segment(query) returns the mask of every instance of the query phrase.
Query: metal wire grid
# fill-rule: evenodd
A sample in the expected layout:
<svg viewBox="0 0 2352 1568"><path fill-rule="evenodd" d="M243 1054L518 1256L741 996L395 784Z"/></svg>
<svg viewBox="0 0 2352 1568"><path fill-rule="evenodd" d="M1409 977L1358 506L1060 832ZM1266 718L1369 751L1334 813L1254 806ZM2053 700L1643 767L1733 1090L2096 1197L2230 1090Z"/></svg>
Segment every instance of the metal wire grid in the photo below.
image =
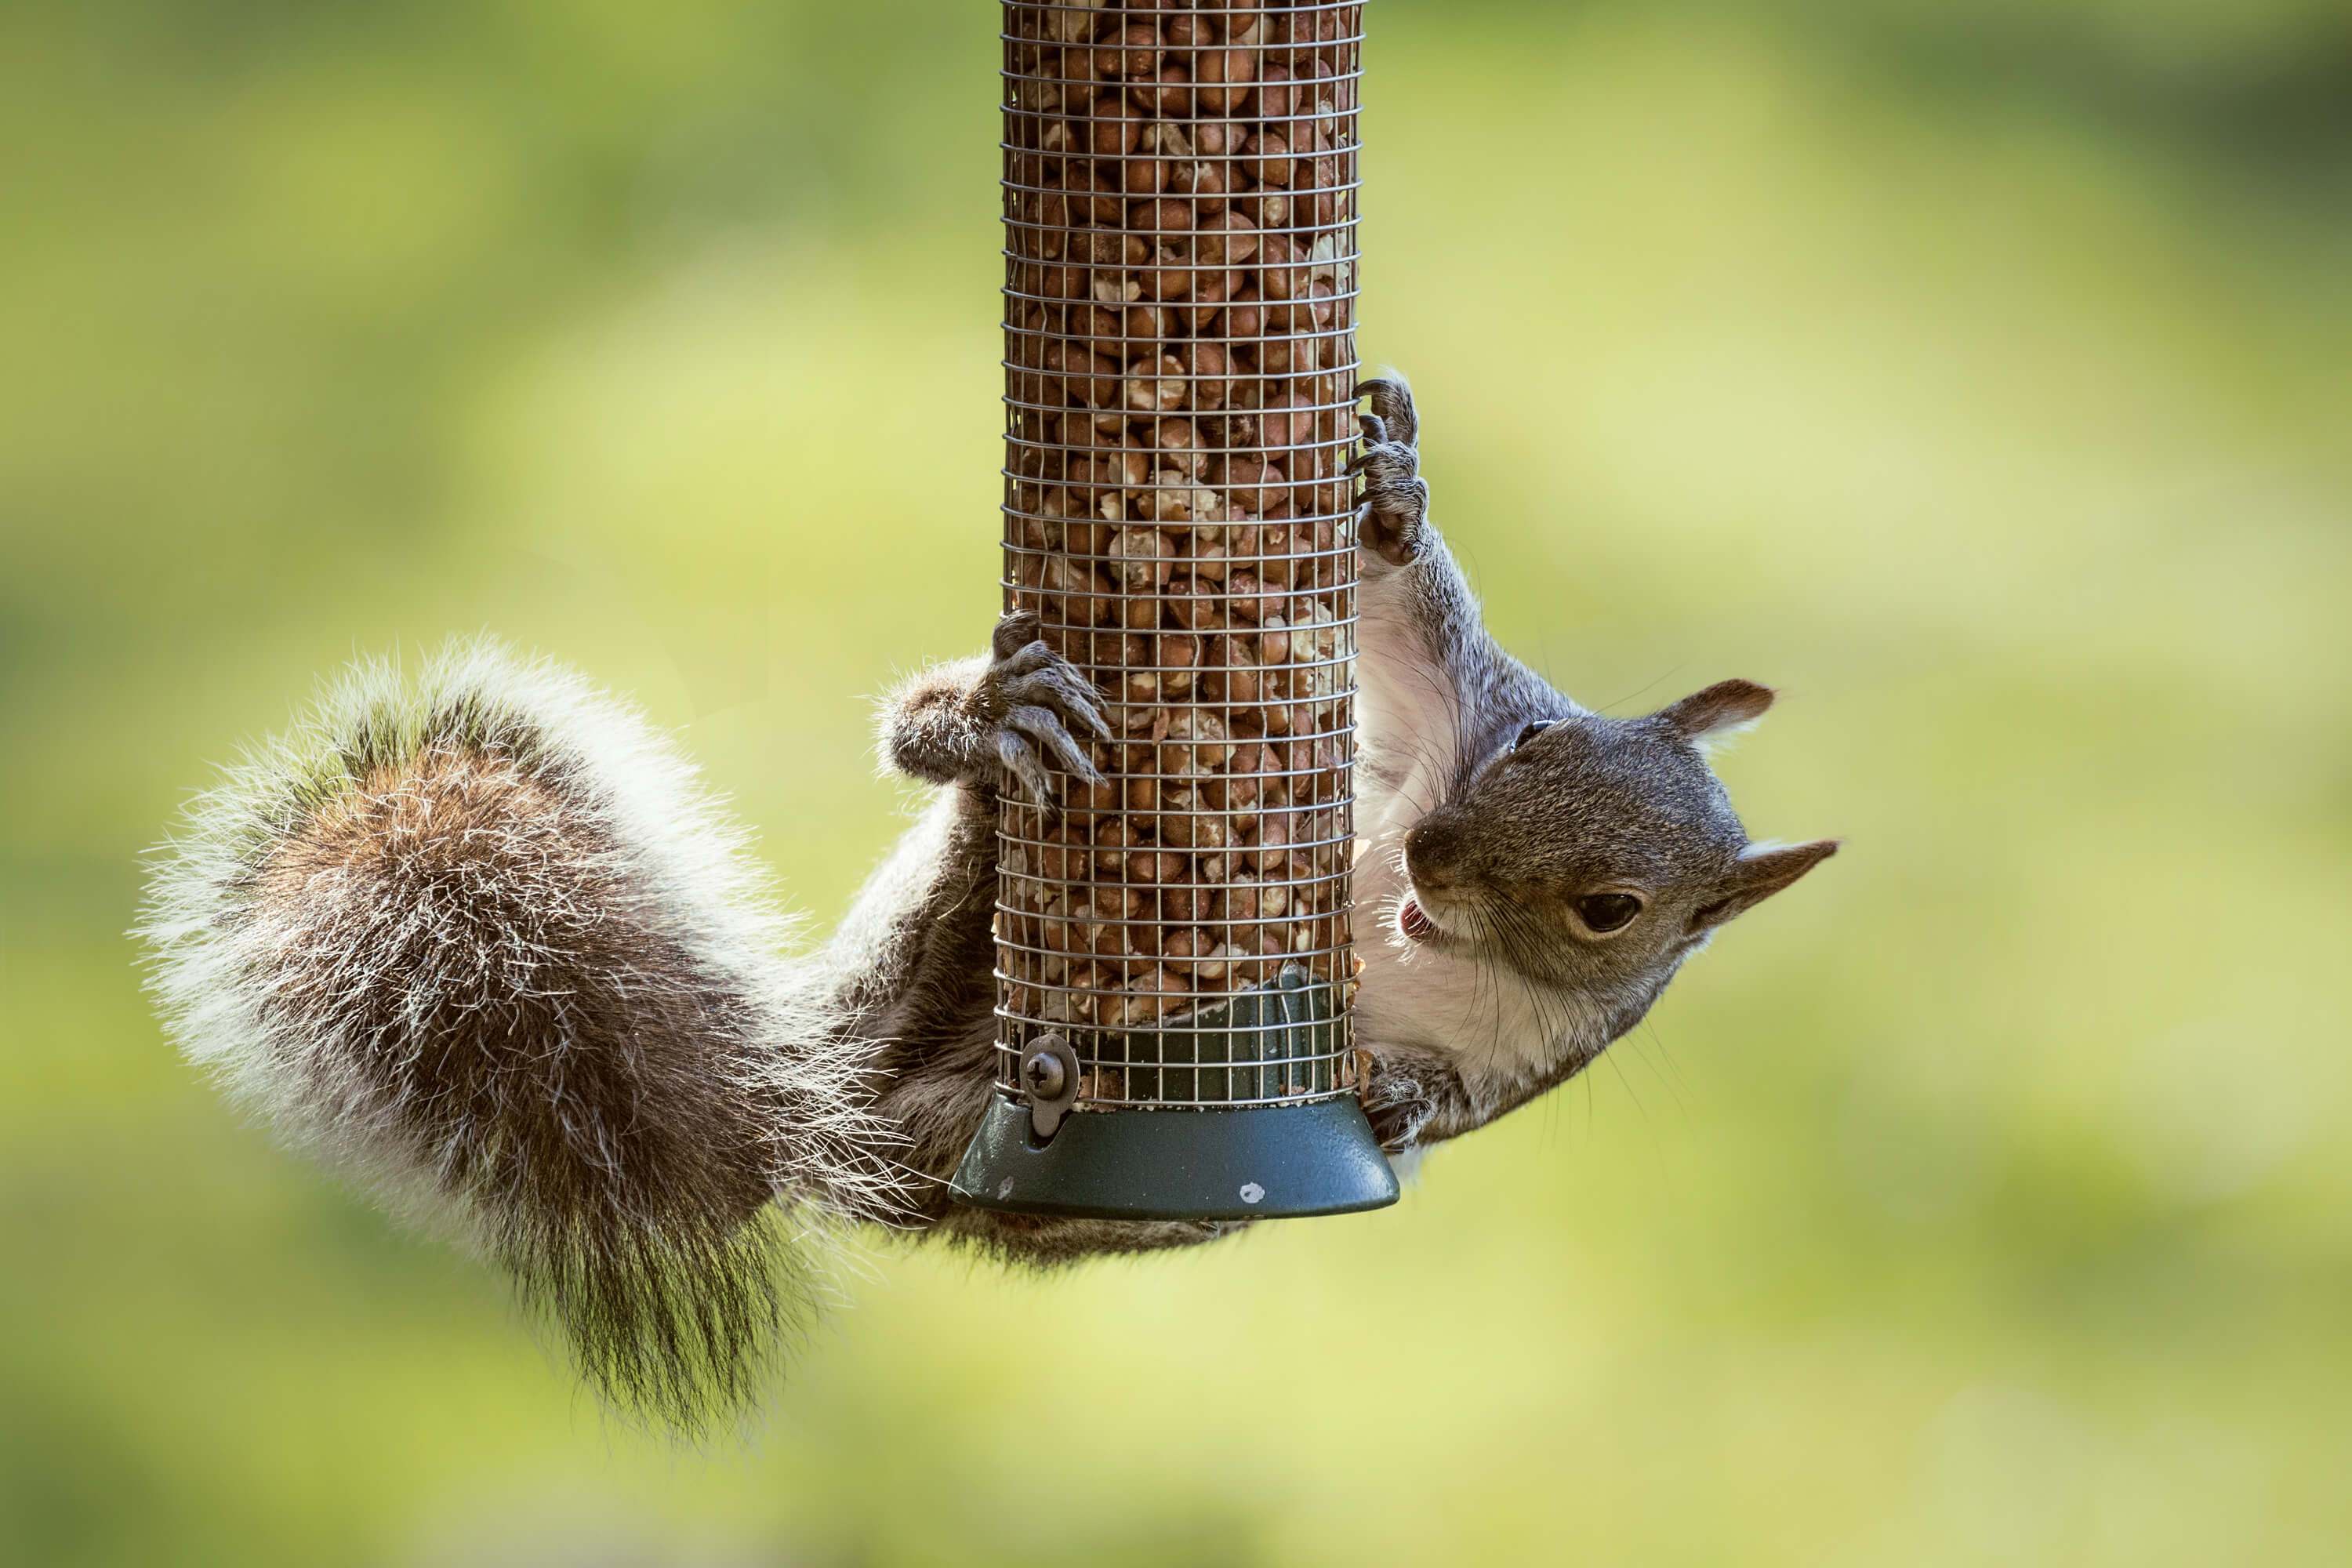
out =
<svg viewBox="0 0 2352 1568"><path fill-rule="evenodd" d="M1328 1098L1353 1088L1351 903L1356 620L1353 487L1345 474L1354 438L1360 5L1131 6L1007 0L1003 30L1005 603L1040 615L1048 637L1108 698L1116 738L1087 744L1106 782L1089 786L1055 768L1058 808L1006 792L1001 812L997 952L1000 1081L1015 1088L1020 1052L1041 1033L1060 1033L1079 1055L1081 1109L1262 1105ZM1307 1016L1267 1001L1284 982L1318 998Z"/></svg>

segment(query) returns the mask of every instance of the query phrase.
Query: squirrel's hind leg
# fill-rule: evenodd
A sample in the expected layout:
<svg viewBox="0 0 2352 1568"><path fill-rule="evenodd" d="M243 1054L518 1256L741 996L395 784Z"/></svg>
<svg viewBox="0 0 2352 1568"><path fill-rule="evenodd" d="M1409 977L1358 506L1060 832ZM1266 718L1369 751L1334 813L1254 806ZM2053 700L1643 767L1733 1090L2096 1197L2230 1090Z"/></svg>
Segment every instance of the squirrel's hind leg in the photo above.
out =
<svg viewBox="0 0 2352 1568"><path fill-rule="evenodd" d="M992 793L1006 772L1016 777L1034 799L1049 800L1053 791L1041 760L1048 756L1083 782L1098 783L1100 776L1073 736L1073 731L1106 741L1113 738L1097 694L1081 672L1042 640L1036 616L1018 611L997 624L989 655L928 670L903 687L884 705L880 726L883 751L896 768L919 778Z"/></svg>

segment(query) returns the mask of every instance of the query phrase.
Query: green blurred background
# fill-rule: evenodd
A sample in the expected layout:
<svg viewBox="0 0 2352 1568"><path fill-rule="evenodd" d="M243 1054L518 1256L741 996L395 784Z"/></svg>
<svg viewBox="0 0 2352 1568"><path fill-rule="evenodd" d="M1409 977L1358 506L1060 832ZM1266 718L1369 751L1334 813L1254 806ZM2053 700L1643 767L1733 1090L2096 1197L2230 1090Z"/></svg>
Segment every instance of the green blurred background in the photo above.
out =
<svg viewBox="0 0 2352 1568"><path fill-rule="evenodd" d="M137 863L190 788L345 658L489 627L637 695L737 799L802 904L829 919L908 807L869 756L867 698L902 668L979 646L992 612L996 414L993 5L494 0L343 5L83 0L0 13L0 1557L45 1563L1381 1563L1538 1560L1785 1563L2340 1562L2352 1524L2352 1173L2344 991L2352 822L2352 30L2337 0L1728 0L1549 6L1381 0L1370 15L1365 354L1415 373L1440 509L1507 638L1592 704L1650 705L1735 673L1784 686L1783 706L1723 767L1759 835L1845 834L1848 854L1737 927L1586 1079L1433 1160L1401 1207L1045 1282L878 1243L751 1444L687 1454L605 1421L477 1267L407 1236L246 1127L171 1054L133 977Z"/></svg>

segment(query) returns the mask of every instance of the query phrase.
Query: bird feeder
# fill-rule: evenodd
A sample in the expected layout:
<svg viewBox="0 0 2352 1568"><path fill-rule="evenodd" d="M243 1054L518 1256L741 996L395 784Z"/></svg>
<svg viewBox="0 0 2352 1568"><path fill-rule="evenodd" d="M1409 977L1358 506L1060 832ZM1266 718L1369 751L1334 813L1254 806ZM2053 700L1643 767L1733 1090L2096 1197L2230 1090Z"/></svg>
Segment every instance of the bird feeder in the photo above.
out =
<svg viewBox="0 0 2352 1568"><path fill-rule="evenodd" d="M1012 1212L1138 1219L1220 1219L1349 1212L1394 1202L1398 1187L1355 1099L1367 1059L1353 1047L1351 904L1357 578L1353 481L1360 4L1171 6L1008 0L1003 9L1004 596L1100 689L1113 736L1085 741L1100 783L1056 771L1057 801L1003 792L996 921L998 1092L954 1182L964 1202Z"/></svg>

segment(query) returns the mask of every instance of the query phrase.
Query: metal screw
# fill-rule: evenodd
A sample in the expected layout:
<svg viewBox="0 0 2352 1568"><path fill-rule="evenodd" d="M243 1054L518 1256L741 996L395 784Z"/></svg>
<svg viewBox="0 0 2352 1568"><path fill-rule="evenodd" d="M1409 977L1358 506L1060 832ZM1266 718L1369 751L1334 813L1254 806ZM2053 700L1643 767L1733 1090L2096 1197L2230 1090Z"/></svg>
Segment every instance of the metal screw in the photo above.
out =
<svg viewBox="0 0 2352 1568"><path fill-rule="evenodd" d="M1064 1089L1066 1076L1063 1063L1052 1055L1040 1053L1032 1057L1024 1066L1024 1080L1029 1090L1038 1097L1049 1099L1058 1096Z"/></svg>

